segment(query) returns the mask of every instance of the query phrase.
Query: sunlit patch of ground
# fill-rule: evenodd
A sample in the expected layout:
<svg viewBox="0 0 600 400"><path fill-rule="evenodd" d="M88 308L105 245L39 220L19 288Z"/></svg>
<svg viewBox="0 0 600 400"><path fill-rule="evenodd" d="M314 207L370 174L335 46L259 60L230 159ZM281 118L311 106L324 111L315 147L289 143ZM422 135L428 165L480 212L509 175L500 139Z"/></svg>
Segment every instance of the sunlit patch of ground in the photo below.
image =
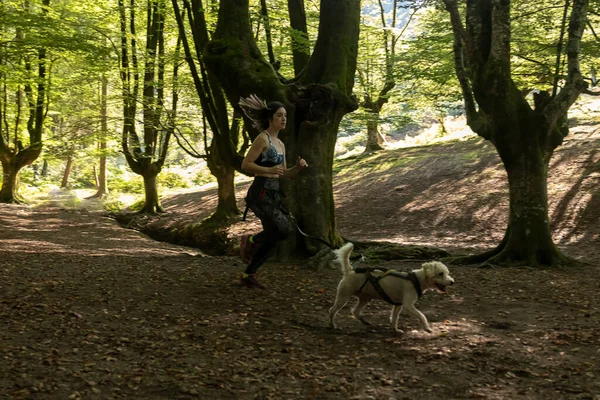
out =
<svg viewBox="0 0 600 400"><path fill-rule="evenodd" d="M159 242L150 246L144 246L140 240L145 235L133 230L126 230L127 234L115 238L115 231L120 229L113 220L103 215L104 211L93 211L83 210L75 211L46 205L30 206L21 205L3 209L0 215L0 225L6 227L1 235L2 252L24 254L28 253L35 254L52 254L98 256L112 255L116 256L137 257L143 254L164 256L179 255L178 251L174 252ZM68 215L74 212L83 212L88 218L79 219L75 224ZM40 234L44 235L48 239L43 241L38 239ZM196 251L191 250L189 252L195 255Z"/></svg>
<svg viewBox="0 0 600 400"><path fill-rule="evenodd" d="M416 148L399 149L394 152L386 152L340 162L343 167L334 181L334 191L338 213L338 227L344 237L441 247L450 250L470 249L474 251L493 248L503 237L509 210L506 173L493 147L486 141L470 140L459 144L453 143L424 147L416 154ZM565 143L556 150L550 164L548 183L550 221L556 243L567 249L567 254L579 259L599 259L600 255L595 252L576 249L582 244L600 246L598 234L590 224L600 219L600 197L594 194L600 192L600 152L596 150L600 144L600 130L595 124L574 126ZM348 213L346 209L361 209L360 214ZM381 170L381 166L389 165L388 169ZM367 208L358 205L368 204Z"/></svg>

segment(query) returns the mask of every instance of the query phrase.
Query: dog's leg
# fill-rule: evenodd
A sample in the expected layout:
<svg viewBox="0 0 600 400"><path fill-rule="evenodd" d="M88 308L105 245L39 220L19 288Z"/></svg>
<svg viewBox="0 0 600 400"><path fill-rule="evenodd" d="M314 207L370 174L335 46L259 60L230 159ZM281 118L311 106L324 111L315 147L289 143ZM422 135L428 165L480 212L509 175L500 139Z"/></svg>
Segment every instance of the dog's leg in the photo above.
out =
<svg viewBox="0 0 600 400"><path fill-rule="evenodd" d="M354 316L365 325L371 325L371 323L364 318L362 314L364 309L370 302L370 300L363 299L359 298L359 301L352 311Z"/></svg>
<svg viewBox="0 0 600 400"><path fill-rule="evenodd" d="M390 321L395 332L398 333L403 333L403 331L399 329L397 325L399 316L403 308L402 305L394 305L391 312Z"/></svg>
<svg viewBox="0 0 600 400"><path fill-rule="evenodd" d="M335 322L335 318L337 314L348 302L352 295L349 295L338 289L338 293L334 305L330 308L329 313L329 324L330 328L337 329Z"/></svg>
<svg viewBox="0 0 600 400"><path fill-rule="evenodd" d="M406 305L406 311L410 314L417 318L420 322L422 329L423 329L431 334L432 330L429 325L427 319L424 314L419 311L419 310L415 308L414 304L408 304L410 305Z"/></svg>

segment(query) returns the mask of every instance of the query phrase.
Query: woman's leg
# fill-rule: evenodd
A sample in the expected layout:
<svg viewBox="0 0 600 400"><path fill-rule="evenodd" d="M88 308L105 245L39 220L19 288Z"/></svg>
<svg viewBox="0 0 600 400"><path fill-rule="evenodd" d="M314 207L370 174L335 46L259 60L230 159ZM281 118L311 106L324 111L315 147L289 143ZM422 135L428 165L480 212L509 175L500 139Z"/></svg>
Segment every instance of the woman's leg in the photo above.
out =
<svg viewBox="0 0 600 400"><path fill-rule="evenodd" d="M275 204L266 202L257 204L252 209L256 216L260 219L263 226L263 231L258 234L253 236L252 240L258 247L245 271L246 274L254 274L267 260L278 241L284 240L292 233L293 229L292 225L287 215Z"/></svg>

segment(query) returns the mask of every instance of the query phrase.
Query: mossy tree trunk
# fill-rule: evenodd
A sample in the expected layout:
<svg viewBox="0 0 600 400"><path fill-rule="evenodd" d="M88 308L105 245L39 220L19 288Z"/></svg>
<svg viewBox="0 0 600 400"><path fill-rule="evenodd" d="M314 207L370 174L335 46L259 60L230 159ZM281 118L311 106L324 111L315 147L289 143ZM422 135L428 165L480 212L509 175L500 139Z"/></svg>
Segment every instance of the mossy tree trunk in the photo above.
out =
<svg viewBox="0 0 600 400"><path fill-rule="evenodd" d="M510 202L508 226L505 239L492 255L485 261L490 264L503 265L523 264L529 266L566 264L569 260L562 255L555 245L552 238L549 219L547 181L549 160L557 143L546 142L544 138L549 138L544 119L540 112L531 110L522 102L519 110L514 112L527 118L504 118L495 122L496 130L491 136L504 139L494 142L506 170L508 179ZM559 129L554 129L554 139L561 141L565 132L561 133Z"/></svg>
<svg viewBox="0 0 600 400"><path fill-rule="evenodd" d="M73 157L74 156L70 155L67 158L67 162L65 166L65 170L64 170L62 179L61 184L61 188L66 188L68 185L68 181L72 170L73 164Z"/></svg>
<svg viewBox="0 0 600 400"><path fill-rule="evenodd" d="M380 113L383 107L389 101L389 92L395 87L394 72L395 48L398 38L394 32L397 22L397 18L398 0L394 0L392 7L392 20L388 27L385 9L382 2L379 2L381 19L383 32L383 46L385 51L384 85L380 88L375 87L374 82L381 80L371 78L376 73L373 70L372 63L367 63L366 68L358 68L358 78L363 90L363 100L360 105L369 113L367 120L367 141L365 147L365 153L382 150L382 137L379 132L379 123Z"/></svg>
<svg viewBox="0 0 600 400"><path fill-rule="evenodd" d="M219 221L226 223L233 217L239 215L239 211L237 204L235 189L235 169L231 166L225 163L218 165L214 163L213 158L207 158L207 164L212 174L216 177L218 186L217 190L218 198L217 208L215 212L211 217L214 221Z"/></svg>
<svg viewBox="0 0 600 400"><path fill-rule="evenodd" d="M152 214L163 211L160 205L157 189L157 176L161 170L166 158L169 142L173 132L173 122L177 113L177 76L179 63L177 49L173 58L173 84L172 107L168 116L164 115L165 50L164 29L166 10L166 0L147 1L147 10L145 55L143 68L138 65L135 14L135 7L126 7L123 0L118 0L119 9L121 37L120 73L122 85L124 123L121 143L126 160L133 172L143 177L145 190L145 203L140 212ZM140 84L140 72L143 73L142 86L142 135L138 135L136 121L138 114L137 104L139 100Z"/></svg>
<svg viewBox="0 0 600 400"><path fill-rule="evenodd" d="M3 176L2 187L0 191L0 202L5 203L19 203L23 201L18 194L17 189L17 181L19 170L14 159L10 159L6 160L3 156L2 161Z"/></svg>
<svg viewBox="0 0 600 400"><path fill-rule="evenodd" d="M100 113L100 120L101 126L99 134L99 140L98 147L100 151L99 170L97 181L97 192L91 197L96 198L101 198L108 194L107 179L106 175L107 169L107 158L106 154L107 148L108 126L108 116L107 112L108 98L108 80L105 74L101 79Z"/></svg>
<svg viewBox="0 0 600 400"><path fill-rule="evenodd" d="M567 264L569 259L562 255L553 242L549 224L547 183L548 165L553 152L562 142L568 131L566 123L567 110L587 86L583 80L579 65L579 52L582 33L586 22L587 0L575 0L572 7L566 49L568 64L568 74L562 91L551 95L543 89L534 99L534 108L530 106L511 78L510 23L510 1L479 0L467 2L466 27L462 24L456 0L444 0L450 14L455 38L454 44L455 68L463 92L468 125L478 134L494 144L507 172L510 200L509 223L503 240L497 248L483 255L470 257L467 261L485 262L498 265L521 264L532 266Z"/></svg>
<svg viewBox="0 0 600 400"><path fill-rule="evenodd" d="M18 194L19 178L19 173L22 168L32 163L38 158L41 151L41 142L31 144L28 148L24 149L19 146L14 150L2 140L0 140L0 160L3 172L3 177L2 186L0 190L0 203L22 203L26 201ZM41 141L41 125L39 137Z"/></svg>
<svg viewBox="0 0 600 400"><path fill-rule="evenodd" d="M144 205L140 211L140 213L147 214L155 214L164 211L160 204L160 200L157 187L157 176L159 171L155 163L145 162L142 168L141 173L144 183L145 200Z"/></svg>
<svg viewBox="0 0 600 400"><path fill-rule="evenodd" d="M209 37L204 10L200 0L172 0L185 56L203 112L205 127L207 123L213 136L206 150L206 154L201 154L185 149L193 158L205 158L210 171L216 177L218 185L218 203L216 212L211 218L211 222L219 222L226 223L231 217L239 214L235 193L235 171L241 171L241 162L243 158L237 151L240 113L234 113L232 123L229 122L227 102L219 83L213 73L206 68L202 51L209 41ZM208 144L208 128L204 130L204 141ZM188 32L191 32L191 40L188 40Z"/></svg>
<svg viewBox="0 0 600 400"><path fill-rule="evenodd" d="M18 194L19 173L22 168L33 163L41 155L42 147L43 125L45 118L49 99L48 90L48 80L46 66L47 51L45 46L40 46L36 52L37 60L33 61L29 55L15 54L14 58L9 53L1 53L0 57L5 65L13 64L7 73L13 71L17 74L22 73L22 77L17 80L21 81L24 75L27 82L24 86L18 86L15 90L17 94L16 110L14 110L14 126L9 129L9 117L6 113L9 108L7 93L0 95L0 160L3 170L3 182L0 191L0 203L20 203L24 201ZM23 143L20 132L23 128L21 124L21 116L24 106L24 101L27 105L28 113L27 127L28 143ZM42 0L41 14L44 18L47 14L50 0ZM18 27L14 41L18 43L25 39L25 33ZM11 90L6 84L8 80L4 75L4 91ZM10 137L10 132L14 132L14 136ZM37 70L33 69L37 64ZM27 6L29 12L31 7ZM34 86L33 82L38 82Z"/></svg>
<svg viewBox="0 0 600 400"><path fill-rule="evenodd" d="M370 112L367 121L367 140L364 152L368 153L376 151L383 150L383 148L381 145L382 141L381 136L379 132L379 111L375 112Z"/></svg>
<svg viewBox="0 0 600 400"><path fill-rule="evenodd" d="M217 77L231 104L237 105L239 98L253 93L268 101L276 100L285 103L288 113L287 129L279 135L286 145L288 164L292 164L299 155L307 160L309 168L301 173L293 183L284 183L286 202L304 231L334 243L342 241L336 230L332 183L332 170L334 149L340 120L347 113L357 108L357 101L352 95L356 65L360 8L360 1L321 0L321 7L319 32L314 51L307 65L293 83L284 83L261 53L254 40L250 24L248 0L222 0L220 6L217 27L212 39L204 51L204 59L208 67ZM323 246L297 235L300 249L314 254ZM283 250L288 255L296 246L292 239Z"/></svg>
<svg viewBox="0 0 600 400"><path fill-rule="evenodd" d="M292 30L291 38L294 69L295 75L297 76L301 73L308 63L310 59L310 47L306 17L306 13L304 4L304 0L288 0L288 11L290 18L290 26Z"/></svg>

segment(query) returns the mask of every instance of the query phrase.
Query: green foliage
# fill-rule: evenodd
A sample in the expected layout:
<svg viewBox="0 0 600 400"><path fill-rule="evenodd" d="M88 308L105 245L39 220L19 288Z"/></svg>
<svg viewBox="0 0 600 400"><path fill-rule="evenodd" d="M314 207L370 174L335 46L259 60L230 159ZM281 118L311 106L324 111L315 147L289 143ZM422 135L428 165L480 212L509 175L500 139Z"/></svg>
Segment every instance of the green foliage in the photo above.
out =
<svg viewBox="0 0 600 400"><path fill-rule="evenodd" d="M290 78L294 76L292 52L292 37L301 37L291 28L288 16L287 2L280 0L266 0L269 17L269 22L271 30L273 49L276 58L281 64L279 71L284 77ZM319 2L315 1L304 1L306 14L308 31L308 40L302 38L301 42L302 50L310 54L314 46L318 34L319 16ZM250 11L251 21L256 33L257 43L263 54L267 55L267 48L263 18L261 14L261 6L259 0L250 0Z"/></svg>
<svg viewBox="0 0 600 400"><path fill-rule="evenodd" d="M130 205L129 208L132 211L141 211L143 208L145 204L145 199L140 199Z"/></svg>
<svg viewBox="0 0 600 400"><path fill-rule="evenodd" d="M210 183L214 183L216 182L216 178L212 175L208 169L209 168L206 168L197 173L193 180L193 184L200 186Z"/></svg>
<svg viewBox="0 0 600 400"><path fill-rule="evenodd" d="M169 171L161 173L157 176L158 184L164 187L169 188L185 188L189 187L187 181L182 178L179 174Z"/></svg>
<svg viewBox="0 0 600 400"><path fill-rule="evenodd" d="M22 168L20 175L19 174L20 182L21 184L32 185L34 182L34 173L32 169L30 168L24 168L23 170Z"/></svg>
<svg viewBox="0 0 600 400"><path fill-rule="evenodd" d="M95 178L93 169L89 164L81 167L72 172L72 174L69 187L76 189L90 188L95 188L96 186Z"/></svg>
<svg viewBox="0 0 600 400"><path fill-rule="evenodd" d="M562 20L564 3L535 2L515 1L511 11L512 18L511 32L512 36L511 45L513 57L512 64L512 76L518 87L532 89L536 88L545 90L552 87L554 79L557 48Z"/></svg>
<svg viewBox="0 0 600 400"><path fill-rule="evenodd" d="M143 178L138 175L130 175L128 179L121 175L113 177L110 181L110 188L113 190L126 193L140 194L144 194L144 185Z"/></svg>
<svg viewBox="0 0 600 400"><path fill-rule="evenodd" d="M378 115L363 107L343 119L340 129L346 133L366 132L366 123L375 119L382 134L402 138L406 131L425 127L437 121L440 115L453 115L462 113L462 98L454 70L452 50L453 39L446 10L430 7L425 8L423 2L398 2L396 29L392 28L391 0L379 2L370 0L363 3L363 11L360 41L357 78L355 92L363 99L379 100L386 78L393 78L396 86L382 97L388 100ZM386 59L393 64L392 75L388 76L386 68ZM384 6L386 27L382 26L380 4ZM397 41L392 53L392 40ZM344 143L345 147L351 143Z"/></svg>
<svg viewBox="0 0 600 400"><path fill-rule="evenodd" d="M20 139L25 147L30 144L27 129L28 110L24 93L18 89L29 83L35 88L36 81L35 60L37 50L43 45L48 48L49 106L45 123L43 153L33 166L22 169L20 179L22 185L39 186L60 183L68 157L75 159L68 186L74 188L91 188L95 184L93 168L102 154L109 158L108 189L131 193L143 193L143 180L117 167L116 155L120 149L120 133L123 126L121 88L118 65L119 49L118 13L113 0L86 1L52 0L48 15L42 16L39 0L25 2L8 0L0 3L0 74L3 84L0 95L4 98L1 131L10 146ZM462 97L455 77L452 49L453 38L447 11L435 1L418 10L403 32L410 16L421 1L401 2L396 30L389 29L391 0L382 0L388 30L382 27L378 0L364 0L358 63L364 79L357 79L354 92L361 101L366 93L375 99L386 78L384 43L388 34L401 35L395 50L393 77L396 83L379 117L362 108L342 119L338 144L345 153L365 142L366 122L376 118L383 134L403 132L434 123L445 116L462 114ZM512 0L512 27L513 77L520 88L548 89L552 85L564 2ZM178 149L172 149L158 179L166 189L216 182L208 169L197 170L199 162ZM187 65L181 63L178 125L188 127L184 132L198 152L203 153L201 111ZM267 0L275 56L281 63L280 74L292 78L292 38L299 35L290 29L286 2L282 0ZM600 31L599 0L591 0L588 18L593 29L587 28L582 41L581 68L587 77L593 65L599 71L600 41L595 37ZM100 88L103 75L109 80L107 150L101 152L97 144L102 136L100 121ZM319 24L319 6L317 1L305 2L310 39L302 45L308 53L314 46ZM258 0L250 0L252 22L260 49L266 54L265 31ZM145 2L136 1L139 66L144 64ZM171 13L165 22L167 57L171 57L177 33ZM214 31L219 2L204 2L209 31ZM48 175L41 176L43 158L48 162ZM430 131L425 139L432 140L441 133ZM194 170L192 179L185 179L184 170ZM163 85L170 88L170 74L166 73ZM142 107L138 107L137 122L142 121ZM33 63L33 71L26 69L26 59ZM166 109L170 107L171 96L166 96ZM209 131L208 144L213 139Z"/></svg>
<svg viewBox="0 0 600 400"><path fill-rule="evenodd" d="M447 110L449 104L462 101L461 93L455 75L452 50L453 38L447 11L434 8L427 8L419 11L413 20L411 28L403 37L398 47L396 62L395 77L400 83L394 92L394 96L409 110L419 110L425 114L437 113L435 110Z"/></svg>
<svg viewBox="0 0 600 400"><path fill-rule="evenodd" d="M125 207L124 203L117 197L111 196L108 197L108 198L104 200L103 205L105 210L110 213L116 213L114 214L121 212Z"/></svg>

